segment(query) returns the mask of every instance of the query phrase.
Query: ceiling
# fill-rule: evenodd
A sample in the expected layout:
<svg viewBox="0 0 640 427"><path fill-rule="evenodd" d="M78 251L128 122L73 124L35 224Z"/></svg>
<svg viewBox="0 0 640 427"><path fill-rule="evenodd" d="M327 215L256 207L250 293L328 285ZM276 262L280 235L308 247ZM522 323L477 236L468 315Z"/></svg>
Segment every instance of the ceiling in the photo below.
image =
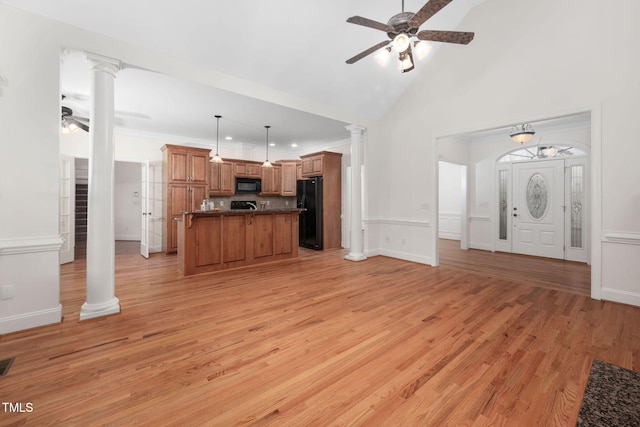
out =
<svg viewBox="0 0 640 427"><path fill-rule="evenodd" d="M429 60L435 60L438 48L457 49L464 55L464 46L434 43L428 56L418 62L414 71L405 74L399 73L394 60L385 66L380 65L373 54L352 65L346 65L345 60L386 39L386 34L377 30L347 23L348 16L359 15L383 23L402 10L415 12L423 6L425 0L389 0L374 2L366 0L329 0L310 2L295 0L236 0L227 2L198 0L164 1L138 0L0 0L0 2L139 46L263 85L321 105L354 113L369 119L380 119L398 99ZM264 125L271 125L270 138L282 149L296 143L295 151L349 138L342 122L299 111L146 70L133 67L119 71L116 81L116 109L117 127L142 133L178 136L188 140L211 140L215 138L215 114L220 114L220 138L229 135L237 142L256 144L265 142ZM61 89L75 113L87 113L89 86L88 68L77 51L64 55L61 70ZM421 29L474 31L472 28L458 28L458 24L471 9L486 0L455 0L422 25Z"/></svg>

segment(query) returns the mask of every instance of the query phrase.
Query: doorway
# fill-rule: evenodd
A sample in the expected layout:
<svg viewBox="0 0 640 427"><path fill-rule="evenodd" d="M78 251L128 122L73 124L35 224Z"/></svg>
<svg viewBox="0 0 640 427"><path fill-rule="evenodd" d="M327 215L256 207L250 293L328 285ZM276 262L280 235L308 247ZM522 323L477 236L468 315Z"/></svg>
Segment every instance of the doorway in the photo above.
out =
<svg viewBox="0 0 640 427"><path fill-rule="evenodd" d="M588 263L590 250L588 236L589 212L587 199L588 191L587 157L585 151L571 146L553 147L553 156L543 156L540 149L527 151L535 153L529 161L510 161L519 157L512 152L503 156L498 160L496 178L496 209L497 229L494 233L496 250L505 252Z"/></svg>
<svg viewBox="0 0 640 427"><path fill-rule="evenodd" d="M580 177L582 184L564 190L566 198L579 193L583 202L565 201L564 206L571 214L564 217L564 228L565 240L572 243L566 247L566 259L583 261L589 269L599 273L601 247L597 239L601 231L599 223L600 215L597 210L590 209L596 200L601 200L601 188L599 184L601 151L601 126L599 105L588 110L577 109L564 115L542 117L532 123L536 131L536 138L530 143L519 147L536 153L539 149L552 149L551 145L560 146L565 145L582 148L583 156L565 156L566 173ZM443 133L432 141L434 155L432 159L435 173L432 178L435 184L430 202L437 207L439 200L438 177L439 162L443 160L468 165L467 185L468 193L468 238L469 248L492 252L512 252L511 244L505 249L503 240L497 238L500 231L498 202L499 194L496 176L501 164L495 162L502 154L514 149L513 142L509 137L510 124L462 133ZM431 265L436 266L440 264L439 216L433 219L435 236L433 244ZM591 277L591 298L600 299L601 277L597 274ZM511 175L508 175L508 192L512 191ZM570 224L575 212L581 219ZM577 249L578 258L573 247L576 243L582 246ZM538 258L542 262L550 262L551 258ZM508 218L514 218L505 210L503 214ZM504 230L512 231L510 222ZM572 164L576 160L582 164Z"/></svg>
<svg viewBox="0 0 640 427"><path fill-rule="evenodd" d="M132 242L139 247L140 245L142 231L140 217L141 210L142 186L140 175L140 163L116 161L114 165L114 211L115 241ZM88 199L88 176L89 163L87 158L75 158L73 162L67 162L74 165L73 182L68 184L74 189L62 192L63 195L68 193L74 195L68 210L73 214L74 220L68 223L73 224L74 232L66 239L70 246L70 256L60 262L68 262L86 258ZM157 188L160 184L161 177L157 165L154 165L152 183L153 194L158 194ZM153 238L155 245L151 248L151 252L158 251L157 238ZM123 251L128 254L130 245L116 245L116 248L128 248ZM160 204L155 202L156 207ZM158 207L157 212L161 212Z"/></svg>

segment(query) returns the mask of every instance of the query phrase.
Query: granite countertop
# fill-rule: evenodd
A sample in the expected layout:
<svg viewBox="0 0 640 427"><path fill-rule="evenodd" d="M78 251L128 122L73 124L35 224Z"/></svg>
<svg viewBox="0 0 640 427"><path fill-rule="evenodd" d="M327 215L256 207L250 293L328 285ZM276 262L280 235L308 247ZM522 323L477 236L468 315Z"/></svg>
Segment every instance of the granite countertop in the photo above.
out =
<svg viewBox="0 0 640 427"><path fill-rule="evenodd" d="M306 209L294 208L268 208L266 209L260 209L256 210L248 209L218 209L202 211L203 210L190 211L186 211L182 213L184 214L209 215L239 214L261 214L289 212L300 212Z"/></svg>

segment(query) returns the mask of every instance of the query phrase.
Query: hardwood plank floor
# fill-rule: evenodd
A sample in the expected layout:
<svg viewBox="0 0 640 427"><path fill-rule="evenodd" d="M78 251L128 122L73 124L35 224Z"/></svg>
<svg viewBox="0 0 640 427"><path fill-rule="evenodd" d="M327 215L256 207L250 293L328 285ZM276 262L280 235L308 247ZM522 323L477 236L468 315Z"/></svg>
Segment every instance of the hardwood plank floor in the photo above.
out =
<svg viewBox="0 0 640 427"><path fill-rule="evenodd" d="M442 264L436 268L380 256L356 263L344 260L345 250L302 251L298 259L184 278L177 273L175 256L154 254L148 261L137 255L116 255L116 293L122 304L122 314L81 322L77 320L84 297L84 260L60 267L64 320L61 324L0 336L0 359L15 356L15 361L6 377L0 377L1 401L33 404L32 413L0 413L0 425L123 425L300 426L347 425L393 426L494 425L575 425L592 358L640 371L640 308L615 303L590 300L579 288L588 282L588 267L550 263L541 268L536 258L455 251L441 248ZM485 269L496 261L501 270Z"/></svg>

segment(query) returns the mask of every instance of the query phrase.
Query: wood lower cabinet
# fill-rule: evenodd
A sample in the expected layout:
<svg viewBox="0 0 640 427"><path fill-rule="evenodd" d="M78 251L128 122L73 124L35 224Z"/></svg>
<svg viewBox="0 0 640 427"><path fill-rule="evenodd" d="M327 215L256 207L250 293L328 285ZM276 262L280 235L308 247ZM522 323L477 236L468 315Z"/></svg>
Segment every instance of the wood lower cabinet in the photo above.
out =
<svg viewBox="0 0 640 427"><path fill-rule="evenodd" d="M185 275L189 275L286 259L298 256L298 210L268 212L231 212L185 213L177 223L178 247L178 269Z"/></svg>

